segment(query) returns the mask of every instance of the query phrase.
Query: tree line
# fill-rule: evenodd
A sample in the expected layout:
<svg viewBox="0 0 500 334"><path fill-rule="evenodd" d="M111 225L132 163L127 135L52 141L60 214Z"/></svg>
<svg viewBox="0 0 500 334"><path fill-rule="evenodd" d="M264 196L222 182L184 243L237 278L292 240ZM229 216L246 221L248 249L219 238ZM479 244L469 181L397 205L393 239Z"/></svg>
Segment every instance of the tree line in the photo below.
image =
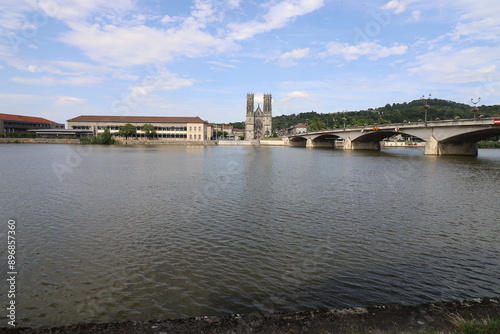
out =
<svg viewBox="0 0 500 334"><path fill-rule="evenodd" d="M383 107L365 110L340 112L321 114L314 111L288 115L277 116L273 117L273 131L277 131L281 129L285 129L301 123L309 125L309 130L313 131L325 129L382 124L413 122L423 121L425 116L425 110L423 107L426 103L422 100L415 100L410 102L387 104ZM474 112L472 107L469 105L446 100L436 99L428 99L427 121L458 119L480 117L500 117L500 105L485 106L487 105L478 106L478 111Z"/></svg>

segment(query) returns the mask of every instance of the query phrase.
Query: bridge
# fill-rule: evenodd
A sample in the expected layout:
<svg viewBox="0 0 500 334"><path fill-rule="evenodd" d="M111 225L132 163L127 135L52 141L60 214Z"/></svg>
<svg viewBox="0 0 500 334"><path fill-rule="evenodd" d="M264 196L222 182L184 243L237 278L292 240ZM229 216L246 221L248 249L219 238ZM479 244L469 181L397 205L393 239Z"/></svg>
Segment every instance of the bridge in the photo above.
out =
<svg viewBox="0 0 500 334"><path fill-rule="evenodd" d="M325 130L290 135L284 140L291 146L316 147L335 147L336 140L344 139L344 150L380 150L380 140L399 134L404 134L420 138L426 142L424 151L425 155L454 155L477 156L478 152L477 142L495 136L500 136L500 119L490 118L483 118L479 119L465 119L406 123L351 127L346 128Z"/></svg>

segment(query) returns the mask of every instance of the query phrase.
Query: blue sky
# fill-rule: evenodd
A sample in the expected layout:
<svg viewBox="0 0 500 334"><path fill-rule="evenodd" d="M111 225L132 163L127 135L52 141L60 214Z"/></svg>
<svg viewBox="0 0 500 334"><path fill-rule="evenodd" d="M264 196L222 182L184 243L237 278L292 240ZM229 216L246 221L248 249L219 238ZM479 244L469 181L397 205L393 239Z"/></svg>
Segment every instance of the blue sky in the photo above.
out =
<svg viewBox="0 0 500 334"><path fill-rule="evenodd" d="M0 4L0 112L43 117L59 122L81 115L199 116L211 122L244 121L247 92L254 92L258 103L264 93L273 93L273 114L278 115L314 111L325 113L373 108L389 103L411 101L423 95L466 103L481 96L481 104L500 104L499 66L500 62L500 2L496 0L367 0L363 1L333 0L284 0L262 1L224 0L167 1L105 0L3 0Z"/></svg>

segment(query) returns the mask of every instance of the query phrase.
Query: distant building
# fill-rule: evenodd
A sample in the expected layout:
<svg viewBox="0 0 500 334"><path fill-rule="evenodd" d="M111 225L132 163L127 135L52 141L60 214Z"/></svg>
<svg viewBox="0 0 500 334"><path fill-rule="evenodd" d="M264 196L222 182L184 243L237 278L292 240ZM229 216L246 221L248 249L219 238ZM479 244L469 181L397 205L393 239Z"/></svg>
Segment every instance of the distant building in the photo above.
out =
<svg viewBox="0 0 500 334"><path fill-rule="evenodd" d="M143 125L148 124L153 125L156 132L155 138L162 140L183 141L199 141L210 140L212 133L212 126L206 121L198 117L172 117L150 116L99 116L83 115L68 120L68 128L76 130L92 130L95 135L103 133L106 128L109 128L111 133L117 133L122 126L129 123L135 126L138 134L134 137L138 139L147 137L141 129Z"/></svg>
<svg viewBox="0 0 500 334"><path fill-rule="evenodd" d="M245 127L245 139L248 140L260 139L266 137L272 137L272 94L264 94L264 99L263 110L261 110L260 105L254 111L254 94L250 92L247 96L247 107Z"/></svg>
<svg viewBox="0 0 500 334"><path fill-rule="evenodd" d="M297 134L304 133L308 131L308 125L301 123L286 129L287 135L292 135Z"/></svg>
<svg viewBox="0 0 500 334"><path fill-rule="evenodd" d="M28 130L51 129L64 129L65 125L39 117L26 116L0 113L0 133L3 134L8 133L23 132L27 132Z"/></svg>
<svg viewBox="0 0 500 334"><path fill-rule="evenodd" d="M234 128L233 129L232 133L236 140L237 139L244 138L245 134L245 130L244 129L240 129Z"/></svg>

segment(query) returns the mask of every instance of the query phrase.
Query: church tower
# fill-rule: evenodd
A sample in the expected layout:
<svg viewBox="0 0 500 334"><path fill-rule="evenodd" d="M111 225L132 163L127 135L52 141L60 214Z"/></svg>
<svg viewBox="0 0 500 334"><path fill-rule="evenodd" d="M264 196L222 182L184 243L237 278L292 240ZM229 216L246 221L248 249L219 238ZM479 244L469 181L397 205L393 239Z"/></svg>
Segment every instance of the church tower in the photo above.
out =
<svg viewBox="0 0 500 334"><path fill-rule="evenodd" d="M259 104L256 110L254 112L254 94L250 92L247 96L247 109L245 127L245 139L248 140L260 139L266 137L270 137L272 134L272 94L264 94L263 110L261 109Z"/></svg>
<svg viewBox="0 0 500 334"><path fill-rule="evenodd" d="M254 139L254 94L252 93L248 93L247 96L247 109L245 125L245 139L248 140Z"/></svg>
<svg viewBox="0 0 500 334"><path fill-rule="evenodd" d="M263 136L266 137L270 137L272 134L272 95L270 94L264 94L263 117Z"/></svg>

